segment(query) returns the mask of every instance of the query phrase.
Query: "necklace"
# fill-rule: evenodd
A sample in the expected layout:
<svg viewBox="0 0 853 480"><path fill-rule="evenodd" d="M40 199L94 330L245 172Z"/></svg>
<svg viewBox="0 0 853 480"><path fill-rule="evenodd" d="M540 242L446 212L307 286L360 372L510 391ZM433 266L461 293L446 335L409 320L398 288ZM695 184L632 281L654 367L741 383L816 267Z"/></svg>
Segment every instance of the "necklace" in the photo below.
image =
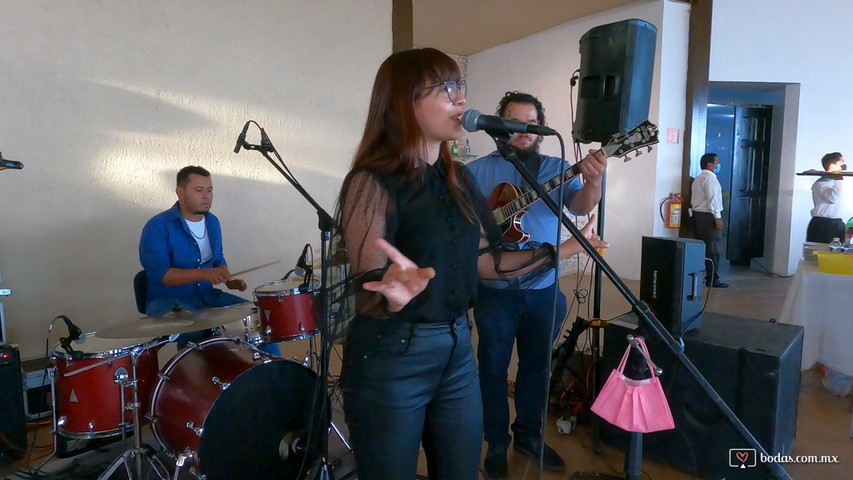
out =
<svg viewBox="0 0 853 480"><path fill-rule="evenodd" d="M204 228L203 232L201 236L196 235L191 225L188 224L189 228L190 231L194 238L198 239L196 240L201 240L205 238L207 233L207 229L206 222L202 222L204 223Z"/></svg>

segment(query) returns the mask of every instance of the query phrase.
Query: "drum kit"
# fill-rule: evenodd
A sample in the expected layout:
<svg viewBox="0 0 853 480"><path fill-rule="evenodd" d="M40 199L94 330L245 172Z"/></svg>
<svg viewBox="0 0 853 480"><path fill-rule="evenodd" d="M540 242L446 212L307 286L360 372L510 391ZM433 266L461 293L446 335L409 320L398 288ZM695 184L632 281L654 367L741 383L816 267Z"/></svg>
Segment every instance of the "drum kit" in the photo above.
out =
<svg viewBox="0 0 853 480"><path fill-rule="evenodd" d="M150 464L148 474L167 480L170 474L151 447L142 444L140 430L147 423L161 450L175 461L174 480L184 466L196 479L273 478L304 478L320 457L321 428L333 429L349 452L347 440L329 419L328 381L322 381L309 362L283 359L259 350L259 344L312 338L319 332L319 285L305 285L296 280L283 279L263 284L254 291L254 301L227 307L174 311L162 316L144 318L83 335L72 344L62 341L52 352L53 367L50 372L55 433L73 439L125 438L132 433L135 445L116 458L100 478L107 479L123 465L129 478L143 478L144 459ZM180 334L220 327L243 319L243 338L221 335L186 345L160 369L157 351Z"/></svg>

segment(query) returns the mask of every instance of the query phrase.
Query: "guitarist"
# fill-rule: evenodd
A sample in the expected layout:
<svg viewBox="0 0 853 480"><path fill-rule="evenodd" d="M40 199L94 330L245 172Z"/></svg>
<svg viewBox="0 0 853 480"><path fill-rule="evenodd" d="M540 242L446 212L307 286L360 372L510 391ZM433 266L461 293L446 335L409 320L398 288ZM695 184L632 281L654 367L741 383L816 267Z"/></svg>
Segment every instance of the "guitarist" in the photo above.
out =
<svg viewBox="0 0 853 480"><path fill-rule="evenodd" d="M566 298L555 285L553 271L548 275L522 279L514 289L505 283L480 281L474 314L479 336L478 356L484 415L484 439L489 444L483 467L489 479L507 478L507 450L510 443L507 374L514 343L517 342L518 368L514 392L516 419L512 426L514 450L538 460L542 436L542 407L547 395L551 346L559 333L557 329L567 314ZM600 201L602 177L607 165L606 155L592 151L580 165L583 183L577 178L565 185L563 202L575 215L586 215ZM541 184L571 166L559 158L539 154L541 136L516 132L509 141L510 146ZM496 151L468 164L482 191L490 192L503 183L509 183L521 189L528 188L513 166ZM560 244L556 234L559 220L542 201L532 204L522 218L522 229L530 235L529 241L516 244L519 249L534 248L541 243ZM514 91L506 93L499 103L496 114L503 118L524 123L545 125L544 107L537 98L529 94ZM550 446L544 445L544 468L559 471L565 469L563 460ZM556 288L558 297L556 317L553 310L553 299ZM558 189L550 194L559 205Z"/></svg>

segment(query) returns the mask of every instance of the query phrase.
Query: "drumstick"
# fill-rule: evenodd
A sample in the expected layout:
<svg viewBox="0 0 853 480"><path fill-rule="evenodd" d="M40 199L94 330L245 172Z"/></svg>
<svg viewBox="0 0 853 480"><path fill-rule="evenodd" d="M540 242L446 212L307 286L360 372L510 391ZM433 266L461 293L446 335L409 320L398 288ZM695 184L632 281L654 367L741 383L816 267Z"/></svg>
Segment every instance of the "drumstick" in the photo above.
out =
<svg viewBox="0 0 853 480"><path fill-rule="evenodd" d="M234 280L237 276L252 272L266 267L281 263L281 259L276 261L271 262L261 265L257 266L244 270L231 274L231 278L229 280Z"/></svg>

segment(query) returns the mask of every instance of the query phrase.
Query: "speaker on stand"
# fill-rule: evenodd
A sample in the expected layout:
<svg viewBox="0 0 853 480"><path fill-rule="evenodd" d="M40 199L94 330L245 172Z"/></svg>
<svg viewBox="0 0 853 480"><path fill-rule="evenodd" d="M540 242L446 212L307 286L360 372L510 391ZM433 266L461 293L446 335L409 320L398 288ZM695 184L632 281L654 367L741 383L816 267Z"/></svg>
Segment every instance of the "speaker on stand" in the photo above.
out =
<svg viewBox="0 0 853 480"><path fill-rule="evenodd" d="M592 28L580 38L580 51L581 57L577 115L572 132L574 140L586 143L607 141L613 134L626 132L648 119L654 63L657 29L650 23L637 19L631 19Z"/></svg>

